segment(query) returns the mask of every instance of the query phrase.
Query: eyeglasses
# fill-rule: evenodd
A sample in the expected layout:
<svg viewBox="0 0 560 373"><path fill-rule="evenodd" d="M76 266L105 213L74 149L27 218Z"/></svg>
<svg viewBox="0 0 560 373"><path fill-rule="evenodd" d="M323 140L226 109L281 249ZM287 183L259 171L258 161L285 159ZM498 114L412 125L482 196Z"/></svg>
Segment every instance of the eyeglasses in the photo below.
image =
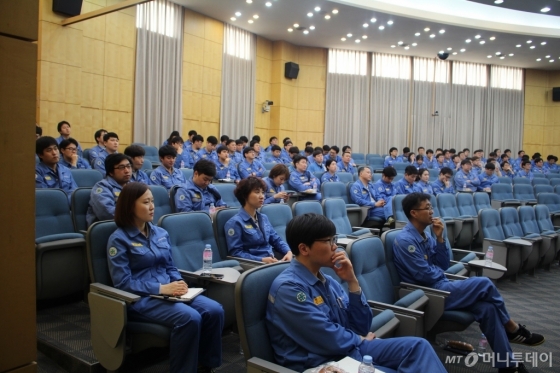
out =
<svg viewBox="0 0 560 373"><path fill-rule="evenodd" d="M77 148L70 147L66 147L65 149L64 147L64 150L68 150L73 152L77 152Z"/></svg>
<svg viewBox="0 0 560 373"><path fill-rule="evenodd" d="M115 169L122 170L127 169L131 169L132 167L133 166L129 164L127 165L123 165L115 166Z"/></svg>
<svg viewBox="0 0 560 373"><path fill-rule="evenodd" d="M429 211L433 211L433 207L430 205L429 205L425 208L411 209L414 210L420 211L424 210Z"/></svg>
<svg viewBox="0 0 560 373"><path fill-rule="evenodd" d="M316 239L315 241L327 243L331 245L331 246L337 243L338 236L333 236L333 237L325 239Z"/></svg>

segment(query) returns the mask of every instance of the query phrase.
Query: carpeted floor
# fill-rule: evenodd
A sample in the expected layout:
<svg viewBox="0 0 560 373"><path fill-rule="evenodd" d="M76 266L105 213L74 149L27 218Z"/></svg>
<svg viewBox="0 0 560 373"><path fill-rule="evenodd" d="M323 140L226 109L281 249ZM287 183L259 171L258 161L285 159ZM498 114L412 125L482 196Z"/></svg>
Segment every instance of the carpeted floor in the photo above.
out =
<svg viewBox="0 0 560 373"><path fill-rule="evenodd" d="M510 314L514 320L526 325L529 330L545 335L546 341L543 345L535 347L513 345L514 352L519 353L531 373L560 372L560 298L556 298L560 284L560 267L554 265L550 273L539 269L535 278L522 274L516 284L506 279L499 282L498 287L505 300ZM84 302L75 302L62 306L40 309L37 314L38 352L38 372L43 373L75 372L86 371L81 364L70 364L59 357L52 349L44 346L55 346L62 350L70 352L77 358L92 364L96 361L89 340L89 310ZM470 343L476 347L481 333L476 322L462 333L445 333L438 336L434 348L450 373L471 373L498 372L488 363L478 361L473 367L467 367L463 359L448 360L457 356L442 349L438 344L443 344L445 340L460 340ZM127 359L127 365L120 371L127 372L156 373L169 371L166 351L154 350L131 359ZM244 358L240 353L239 340L236 334L225 332L222 339L223 347L223 364L217 371L227 373L239 373L246 372ZM537 362L529 362L527 358L534 358L537 352ZM552 356L552 362L541 360ZM103 371L97 366L97 371Z"/></svg>

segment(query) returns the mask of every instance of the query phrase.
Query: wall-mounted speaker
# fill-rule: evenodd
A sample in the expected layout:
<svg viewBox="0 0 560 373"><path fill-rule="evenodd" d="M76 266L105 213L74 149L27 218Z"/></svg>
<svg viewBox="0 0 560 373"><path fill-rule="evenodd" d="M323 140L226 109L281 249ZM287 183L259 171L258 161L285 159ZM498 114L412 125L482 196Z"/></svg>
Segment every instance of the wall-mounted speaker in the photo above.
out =
<svg viewBox="0 0 560 373"><path fill-rule="evenodd" d="M289 79L297 79L299 71L299 65L293 62L287 62L285 65L285 77Z"/></svg>
<svg viewBox="0 0 560 373"><path fill-rule="evenodd" d="M552 91L552 100L556 102L560 101L560 87L554 87Z"/></svg>
<svg viewBox="0 0 560 373"><path fill-rule="evenodd" d="M52 7L53 12L60 13L69 16L75 16L81 14L82 4L83 0L53 0L53 9Z"/></svg>

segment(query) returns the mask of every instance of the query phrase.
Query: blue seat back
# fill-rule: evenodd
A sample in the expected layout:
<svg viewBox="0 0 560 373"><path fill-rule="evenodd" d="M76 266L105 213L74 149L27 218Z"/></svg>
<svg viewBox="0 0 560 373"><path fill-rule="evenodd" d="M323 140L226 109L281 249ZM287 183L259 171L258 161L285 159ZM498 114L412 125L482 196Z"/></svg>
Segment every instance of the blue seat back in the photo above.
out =
<svg viewBox="0 0 560 373"><path fill-rule="evenodd" d="M35 239L49 235L69 233L75 233L75 231L71 216L67 195L62 189L35 189Z"/></svg>
<svg viewBox="0 0 560 373"><path fill-rule="evenodd" d="M323 199L334 198L339 198L343 200L345 204L349 203L346 184L342 182L329 182L321 184L321 194Z"/></svg>
<svg viewBox="0 0 560 373"><path fill-rule="evenodd" d="M297 216L302 215L308 213L312 213L320 215L323 215L323 209L321 204L316 201L297 201L292 206L292 210L293 216Z"/></svg>
<svg viewBox="0 0 560 373"><path fill-rule="evenodd" d="M512 185L508 184L504 184L496 183L491 186L491 196L492 200L509 200L514 199Z"/></svg>
<svg viewBox="0 0 560 373"><path fill-rule="evenodd" d="M393 211L395 220L399 221L408 222L408 219L405 214L402 206L402 202L406 195L405 195L399 194L401 195L395 195L392 200L393 206Z"/></svg>
<svg viewBox="0 0 560 373"><path fill-rule="evenodd" d="M500 218L503 231L506 238L515 237L524 237L523 231L520 224L517 209L513 207L504 207L499 210L500 214Z"/></svg>
<svg viewBox="0 0 560 373"><path fill-rule="evenodd" d="M410 165L408 162L395 162L393 163L393 167L397 172L398 173L404 173L404 171L406 168L406 167Z"/></svg>
<svg viewBox="0 0 560 373"><path fill-rule="evenodd" d="M91 148L85 148L87 149L83 149L82 158L88 162L89 164L90 162L90 152Z"/></svg>
<svg viewBox="0 0 560 373"><path fill-rule="evenodd" d="M560 183L558 186L557 184L554 188L554 192L557 194L560 194Z"/></svg>
<svg viewBox="0 0 560 373"><path fill-rule="evenodd" d="M185 178L185 180L190 180L192 178L193 174L193 169L182 168L180 169L183 174Z"/></svg>
<svg viewBox="0 0 560 373"><path fill-rule="evenodd" d="M546 180L546 176L545 174L534 172L536 173L533 173L534 178L533 180L534 182L534 179L540 179L545 178Z"/></svg>
<svg viewBox="0 0 560 373"><path fill-rule="evenodd" d="M506 238L503 231L500 218L500 213L494 209L491 208L479 210L479 215L480 229L482 232L484 238L488 238L496 240L502 241Z"/></svg>
<svg viewBox="0 0 560 373"><path fill-rule="evenodd" d="M151 161L152 160L144 159L144 161L141 169L144 170L151 170L153 169L153 165Z"/></svg>
<svg viewBox="0 0 560 373"><path fill-rule="evenodd" d="M221 195L222 200L226 203L228 207L241 207L241 205L237 198L235 197L234 193L235 187L236 189L236 184L232 183L219 183L217 184L213 184Z"/></svg>
<svg viewBox="0 0 560 373"><path fill-rule="evenodd" d="M475 192L473 195L473 200L477 214L477 216L481 209L488 209L492 208L490 201L489 195L487 193L483 192Z"/></svg>
<svg viewBox="0 0 560 373"><path fill-rule="evenodd" d="M266 326L266 312L270 288L273 282L290 264L286 262L281 262L270 265L260 266L243 273L237 281L235 289L235 302L237 323L241 331L241 342L246 360L255 356L266 361L275 362L274 352L271 345L267 327Z"/></svg>
<svg viewBox="0 0 560 373"><path fill-rule="evenodd" d="M442 216L439 209L438 202L436 196L432 195L430 195L430 202L432 206L433 210L433 217L440 217Z"/></svg>
<svg viewBox="0 0 560 373"><path fill-rule="evenodd" d="M383 168L384 164L384 159L379 157L373 157L368 160L366 160L367 164L372 168L374 169L378 169Z"/></svg>
<svg viewBox="0 0 560 373"><path fill-rule="evenodd" d="M239 212L239 208L228 208L226 209L218 210L215 215L213 223L214 227L214 232L215 238L217 243L220 256L222 260L226 260L228 253L228 249L226 239L226 234L224 229L226 222Z"/></svg>
<svg viewBox="0 0 560 373"><path fill-rule="evenodd" d="M547 206L542 204L538 204L534 206L536 221L537 219L537 224L541 232L548 231L555 231L555 229L551 219L549 210Z"/></svg>
<svg viewBox="0 0 560 373"><path fill-rule="evenodd" d="M113 284L108 267L107 254L108 249L107 246L109 238L117 229L117 226L114 221L101 221L91 225L88 230L86 236L86 242L88 262L89 273L91 281L101 283L109 286L113 286Z"/></svg>
<svg viewBox="0 0 560 373"><path fill-rule="evenodd" d="M154 162L159 164L159 161L158 148L151 146L143 145L142 147L144 148L145 152L144 158L154 163Z"/></svg>
<svg viewBox="0 0 560 373"><path fill-rule="evenodd" d="M401 170L400 173L397 174L393 179L392 183L395 183L404 178L404 175Z"/></svg>
<svg viewBox="0 0 560 373"><path fill-rule="evenodd" d="M365 164L366 159L364 153L359 153L355 152L353 153L352 154L352 158L355 162L357 164Z"/></svg>
<svg viewBox="0 0 560 373"><path fill-rule="evenodd" d="M471 193L457 193L456 198L457 206L460 215L465 216L476 217L478 216L476 207L475 206L473 196Z"/></svg>
<svg viewBox="0 0 560 373"><path fill-rule="evenodd" d="M368 237L353 241L347 249L354 269L355 274L359 282L360 286L366 297L366 299L391 304L395 303L393 286L390 280L389 271L386 264L384 249L383 244L378 237Z"/></svg>
<svg viewBox="0 0 560 373"><path fill-rule="evenodd" d="M346 172L339 172L337 173L339 178L342 183L346 184L354 181L353 176L353 174Z"/></svg>
<svg viewBox="0 0 560 373"><path fill-rule="evenodd" d="M518 206L518 212L520 224L522 228L524 235L531 234L540 234L541 232L538 225L535 213L535 209L530 206Z"/></svg>
<svg viewBox="0 0 560 373"><path fill-rule="evenodd" d="M322 200L324 215L332 221L335 225L337 234L343 234L347 235L352 233L352 229L349 220L347 216L346 205L342 199L334 198L331 198Z"/></svg>
<svg viewBox="0 0 560 373"><path fill-rule="evenodd" d="M534 193L533 186L529 184L515 184L517 185L513 185L513 194L514 198L523 201L528 201L532 200L534 201L536 199Z"/></svg>
<svg viewBox="0 0 560 373"><path fill-rule="evenodd" d="M172 213L171 205L170 202L169 195L166 188L162 186L158 185L150 185L149 187L153 195L155 208L153 221L155 225L162 216Z"/></svg>
<svg viewBox="0 0 560 373"><path fill-rule="evenodd" d="M549 179L547 179L544 175L540 174L535 174L535 176L533 180L532 181L532 185L550 185ZM540 175L542 177L537 177L536 175Z"/></svg>
<svg viewBox="0 0 560 373"><path fill-rule="evenodd" d="M459 217L459 211L456 204L456 199L455 195L448 193L440 193L437 197L439 211L442 217L447 218L452 218Z"/></svg>
<svg viewBox="0 0 560 373"><path fill-rule="evenodd" d="M531 184L531 182L528 178L518 177L514 177L513 180L513 184Z"/></svg>
<svg viewBox="0 0 560 373"><path fill-rule="evenodd" d="M279 236L286 242L286 227L293 217L291 208L286 204L266 204L261 209L261 213L267 216L272 226ZM318 204L318 202L314 202Z"/></svg>
<svg viewBox="0 0 560 373"><path fill-rule="evenodd" d="M439 174L440 171L437 169L428 169L430 177L430 181L434 181L438 178Z"/></svg>
<svg viewBox="0 0 560 373"><path fill-rule="evenodd" d="M542 185L538 184L540 185L534 185L533 190L535 198L537 196L538 196L539 193L554 193L554 188L550 185Z"/></svg>
<svg viewBox="0 0 560 373"><path fill-rule="evenodd" d="M319 180L321 180L322 175L326 172L323 171L317 171L313 172L313 175Z"/></svg>
<svg viewBox="0 0 560 373"><path fill-rule="evenodd" d="M538 204L544 204L548 207L550 212L560 212L560 195L559 195L555 193L540 193L537 198Z"/></svg>
<svg viewBox="0 0 560 373"><path fill-rule="evenodd" d="M382 176L382 174L380 173L375 173L371 176L373 176L372 181L373 182L375 182L381 180Z"/></svg>
<svg viewBox="0 0 560 373"><path fill-rule="evenodd" d="M385 260L392 286L395 288L400 286L401 280L394 263L393 243L397 236L403 229L394 229L385 232L382 234L381 239L383 244L385 255Z"/></svg>
<svg viewBox="0 0 560 373"><path fill-rule="evenodd" d="M554 175L557 177L551 178L549 180L550 185L554 187L558 185L560 185L560 177L557 176L559 175Z"/></svg>
<svg viewBox="0 0 560 373"><path fill-rule="evenodd" d="M83 231L87 231L88 227L86 218L89 205L90 197L92 188L78 188L72 193L71 202L71 206L72 218L73 222L76 232Z"/></svg>
<svg viewBox="0 0 560 373"><path fill-rule="evenodd" d="M92 187L98 182L102 180L103 176L98 170L92 169L70 169L72 176L76 183L78 187Z"/></svg>
<svg viewBox="0 0 560 373"><path fill-rule="evenodd" d="M499 183L507 184L511 184L513 183L511 178L509 177L498 177Z"/></svg>
<svg viewBox="0 0 560 373"><path fill-rule="evenodd" d="M277 164L275 163L270 162L266 162L262 164L264 165L262 166L264 166L266 170L270 170Z"/></svg>

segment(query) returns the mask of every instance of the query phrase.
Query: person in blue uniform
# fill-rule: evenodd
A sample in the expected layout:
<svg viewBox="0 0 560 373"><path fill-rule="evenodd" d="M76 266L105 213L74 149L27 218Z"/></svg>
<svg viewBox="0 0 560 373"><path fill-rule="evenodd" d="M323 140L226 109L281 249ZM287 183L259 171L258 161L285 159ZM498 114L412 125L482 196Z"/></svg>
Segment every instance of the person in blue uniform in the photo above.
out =
<svg viewBox="0 0 560 373"><path fill-rule="evenodd" d="M170 140L168 145L170 145L177 151L177 156L174 163L174 167L179 169L184 168L192 169L194 165L194 161L189 150L184 150L184 143L183 139L179 136L175 136Z"/></svg>
<svg viewBox="0 0 560 373"><path fill-rule="evenodd" d="M358 170L358 180L351 185L350 192L350 198L354 203L364 207L369 207L367 217L362 224L363 227L371 228L383 226L386 220L385 216L384 207L386 203L383 199L376 199L375 194L374 186L372 182L372 173L370 167L360 167Z"/></svg>
<svg viewBox="0 0 560 373"><path fill-rule="evenodd" d="M92 167L100 172L105 176L106 172L105 165L105 160L108 155L118 153L119 139L117 134L113 132L107 132L103 137L104 145L104 149L99 152L96 158L93 159Z"/></svg>
<svg viewBox="0 0 560 373"><path fill-rule="evenodd" d="M123 187L130 181L132 173L132 160L126 155L117 153L109 155L105 160L105 166L107 170L107 174L105 178L94 185L90 194L90 200L86 216L88 226L97 221L110 220L114 219L115 209L116 204Z"/></svg>
<svg viewBox="0 0 560 373"><path fill-rule="evenodd" d="M124 187L116 207L115 222L118 228L109 238L107 245L107 255L109 271L114 287L141 296L140 300L127 306L128 319L132 321L156 323L170 328L170 356L169 371L175 373L183 372L194 373L204 371L208 372L222 364L222 351L221 336L224 323L224 309L219 303L202 295L197 296L189 304L150 297L150 295L164 295L175 297L188 293L188 287L173 263L169 233L153 223L154 213L154 200L151 192L145 184L133 182Z"/></svg>
<svg viewBox="0 0 560 373"><path fill-rule="evenodd" d="M201 159L199 152L200 152L202 148L203 138L201 135L194 135L192 138L192 143L189 148L189 154L192 159L193 164L197 162Z"/></svg>
<svg viewBox="0 0 560 373"><path fill-rule="evenodd" d="M434 152L431 148L426 151L426 155L424 160L425 166L427 166L428 169L432 169L436 160L435 155L434 157Z"/></svg>
<svg viewBox="0 0 560 373"><path fill-rule="evenodd" d="M455 191L475 192L480 184L480 181L477 176L471 171L472 167L471 161L468 159L466 159L461 162L461 170L456 173L454 179L454 187Z"/></svg>
<svg viewBox="0 0 560 373"><path fill-rule="evenodd" d="M395 190L394 186L392 182L394 178L397 174L396 170L392 167L385 167L382 172L382 178L373 184L374 193L374 197L376 201L383 200L384 202L383 209L384 217L386 220L386 224L393 228L395 221L393 215L392 203L392 199L395 194Z"/></svg>
<svg viewBox="0 0 560 373"><path fill-rule="evenodd" d="M317 191L320 190L320 182L312 173L307 170L307 161L306 157L300 155L296 155L293 160L294 170L290 174L289 182L290 188L302 194L301 199L308 200L321 200L321 193Z"/></svg>
<svg viewBox="0 0 560 373"><path fill-rule="evenodd" d="M410 153L410 149L409 147L405 147L403 148L403 152L402 154L397 156L396 158L396 162L400 162L402 163L407 162L408 157Z"/></svg>
<svg viewBox="0 0 560 373"><path fill-rule="evenodd" d="M515 173L512 169L511 164L507 161L506 161L501 164L502 174L503 177L509 177L510 179L514 179L512 178L515 177Z"/></svg>
<svg viewBox="0 0 560 373"><path fill-rule="evenodd" d="M174 167L176 157L177 153L174 147L170 145L160 147L158 151L159 158L161 163L162 164L153 170L150 176L151 184L164 186L167 189L168 193L174 185L180 185L185 183L186 181L185 177L182 171Z"/></svg>
<svg viewBox="0 0 560 373"><path fill-rule="evenodd" d="M190 153L192 149L193 141L194 137L198 135L197 131L193 130L189 130L187 140L184 142L183 146L184 150Z"/></svg>
<svg viewBox="0 0 560 373"><path fill-rule="evenodd" d="M532 169L531 171L533 174L537 174L537 173L545 175L549 173L549 172L548 168L544 167L544 162L542 158L536 158L534 162L535 164Z"/></svg>
<svg viewBox="0 0 560 373"><path fill-rule="evenodd" d="M478 177L480 181L480 185L477 188L478 191L491 192L491 186L496 183L500 183L499 182L498 176L495 175L495 165L489 162L485 165L485 169Z"/></svg>
<svg viewBox="0 0 560 373"><path fill-rule="evenodd" d="M439 171L438 179L431 184L432 190L434 195L436 196L442 193L455 193L452 181L453 176L453 172L449 167L444 167Z"/></svg>
<svg viewBox="0 0 560 373"><path fill-rule="evenodd" d="M395 195L403 194L407 194L412 193L414 187L414 183L418 174L418 171L415 166L411 165L406 167L404 172L404 176L402 179L395 183Z"/></svg>
<svg viewBox="0 0 560 373"><path fill-rule="evenodd" d="M131 177L130 181L141 182L145 184L150 185L151 183L150 179L144 170L142 169L144 162L145 151L144 148L138 145L131 145L124 149L124 154L128 156L132 161L132 170Z"/></svg>
<svg viewBox="0 0 560 373"><path fill-rule="evenodd" d="M429 194L433 194L433 190L429 181L430 176L429 171L430 170L424 169L420 169L418 172L418 179L416 183L415 182L413 191L415 192L419 192Z"/></svg>
<svg viewBox="0 0 560 373"><path fill-rule="evenodd" d="M277 164L272 167L268 176L263 178L267 188L265 192L265 199L264 204L281 203L286 203L290 196L286 193L284 185L285 181L289 178L290 174L288 168L283 164Z"/></svg>
<svg viewBox="0 0 560 373"><path fill-rule="evenodd" d="M292 141L288 139L289 140L284 141L283 145L283 149L281 151L281 157L283 160L284 164L289 164L292 162L292 158L290 156L289 150L293 145Z"/></svg>
<svg viewBox="0 0 560 373"><path fill-rule="evenodd" d="M217 146L218 142L218 139L214 136L208 136L206 140L207 140L206 146L203 149L199 150L198 155L200 159L205 159L213 161L217 160L217 155L215 150Z"/></svg>
<svg viewBox="0 0 560 373"><path fill-rule="evenodd" d="M443 152L444 157L443 160L443 167L447 167L452 168L454 167L454 164L451 157L452 156L451 152L447 149L444 149Z"/></svg>
<svg viewBox="0 0 560 373"><path fill-rule="evenodd" d="M269 148L271 148L271 153L267 159L266 160L267 163L284 164L284 160L281 156L281 148L277 145L273 145Z"/></svg>
<svg viewBox="0 0 560 373"><path fill-rule="evenodd" d="M521 164L525 155L525 153L523 150L519 150L518 153L518 158L517 158L511 162L512 167L515 173L521 169Z"/></svg>
<svg viewBox="0 0 560 373"><path fill-rule="evenodd" d="M62 157L60 157L60 164L70 169L91 169L90 163L77 154L78 142L72 138L67 139L63 140L59 143L59 146Z"/></svg>
<svg viewBox="0 0 560 373"><path fill-rule="evenodd" d="M234 192L242 207L236 215L226 222L224 229L226 236L228 251L231 256L268 263L272 263L278 261L275 257L274 252L278 253L280 260L289 261L292 259L292 253L287 245L276 232L270 222L267 216L257 211L263 206L265 198L266 184L260 179L253 176L249 176L238 184Z"/></svg>
<svg viewBox="0 0 560 373"><path fill-rule="evenodd" d="M40 162L36 164L35 188L60 188L67 194L69 203L73 191L77 189L77 185L69 169L59 163L60 158L57 141L52 137L48 136L44 136L36 139L36 154L39 158Z"/></svg>
<svg viewBox="0 0 560 373"><path fill-rule="evenodd" d="M222 199L221 195L214 185L210 184L216 175L216 167L215 163L209 160L200 160L194 166L192 179L188 180L177 188L174 200L176 208L176 212L204 211L210 214L212 205L218 210L227 207L226 203Z"/></svg>
<svg viewBox="0 0 560 373"><path fill-rule="evenodd" d="M473 156L471 159L471 161L472 167L470 172L474 174L473 175L478 177L483 171L483 170L480 158L477 156Z"/></svg>
<svg viewBox="0 0 560 373"><path fill-rule="evenodd" d="M282 366L299 372L316 367L327 362L339 360L347 356L359 361L366 355L371 355L374 365L385 372L411 373L416 372L445 373L445 369L429 342L422 338L408 337L379 339L370 330L373 314L360 287L351 262L344 252L337 251L335 226L328 218L313 213L297 216L288 224L286 232L288 244L295 256L288 268L273 281L268 296L266 314L266 324L276 362ZM321 271L322 266L332 268L338 277L348 285L348 292L330 276Z"/></svg>
<svg viewBox="0 0 560 373"><path fill-rule="evenodd" d="M265 161L265 157L264 152L263 152L259 142L256 140L251 140L249 144L249 147L253 148L255 152L255 160L260 161L258 162L264 163Z"/></svg>
<svg viewBox="0 0 560 373"><path fill-rule="evenodd" d="M526 160L521 163L521 168L522 169L517 172L516 177L519 177L526 178L532 181L534 177L533 173L531 172L532 166L530 161Z"/></svg>
<svg viewBox="0 0 560 373"><path fill-rule="evenodd" d="M278 138L274 136L269 138L269 146L268 146L263 150L266 152L271 152L272 150L272 148L275 144L277 147L278 143Z"/></svg>
<svg viewBox="0 0 560 373"><path fill-rule="evenodd" d="M325 183L326 182L340 182L340 179L338 175L338 168L337 164L335 160L329 159L326 163L326 167L327 171L322 175L321 176L321 184Z"/></svg>
<svg viewBox="0 0 560 373"><path fill-rule="evenodd" d="M217 147L216 153L218 157L214 162L216 166L216 175L213 177L217 180L231 180L237 184L241 179L238 173L236 165L233 162L229 157L227 147L221 145Z"/></svg>
<svg viewBox="0 0 560 373"><path fill-rule="evenodd" d="M472 312L476 321L480 323L480 328L486 337L492 349L496 355L494 361L497 368L502 372L527 372L520 368L516 371L514 367L517 362L513 358L510 342L534 346L544 342L544 337L539 334L529 332L525 327L511 319L506 308L502 297L491 280L486 277L471 277L467 279L458 281L451 281L447 279L444 272L449 266L449 254L444 235L444 223L438 218L433 218L433 209L430 202L430 196L422 193L414 193L405 197L402 204L404 212L409 220L407 224L397 236L393 245L394 263L402 281L451 292L445 300L445 310L452 310L460 309ZM424 232L427 226L431 226L437 240Z"/></svg>
<svg viewBox="0 0 560 373"><path fill-rule="evenodd" d="M337 163L341 161L342 160L341 158L338 154L340 151L339 147L335 145L329 148L329 150L328 155L324 157L323 161L325 164L327 160L331 159L336 161Z"/></svg>
<svg viewBox="0 0 560 373"><path fill-rule="evenodd" d="M250 147L246 147L243 151L243 155L245 160L239 164L238 168L239 172L241 178L244 179L250 176L255 176L260 178L264 175L265 168L262 163L255 159L256 155L254 149Z"/></svg>
<svg viewBox="0 0 560 373"><path fill-rule="evenodd" d="M446 167L444 161L444 157L443 153L438 153L440 154L436 154L434 158L435 158L434 162L432 162L432 169L436 169L439 170L443 168L444 167Z"/></svg>
<svg viewBox="0 0 560 373"><path fill-rule="evenodd" d="M557 173L559 170L558 165L555 163L558 161L558 157L557 157L553 155L548 155L547 157L547 161L544 165L545 169L546 168L551 172Z"/></svg>
<svg viewBox="0 0 560 373"><path fill-rule="evenodd" d="M175 137L180 137L180 135L179 131L173 130L170 135L162 144L162 146L169 145L171 145L171 140Z"/></svg>
<svg viewBox="0 0 560 373"><path fill-rule="evenodd" d="M105 149L104 144L104 139L103 141L104 135L108 132L104 129L100 129L95 132L94 137L97 145L96 145L89 150L89 157L88 162L92 165L94 160L98 157L99 152L100 152Z"/></svg>
<svg viewBox="0 0 560 373"><path fill-rule="evenodd" d="M314 150L310 161L308 157L308 170L313 173L318 172L325 172L326 170L326 166L323 162L323 155L322 150Z"/></svg>
<svg viewBox="0 0 560 373"><path fill-rule="evenodd" d="M398 149L395 147L391 147L389 151L389 155L385 157L384 163L384 167L393 167L393 164L398 161L397 160Z"/></svg>
<svg viewBox="0 0 560 373"><path fill-rule="evenodd" d="M344 152L342 156L341 161L337 163L338 168L340 173L341 172L346 172L351 174L352 175L357 174L357 170L356 169L351 163L351 153L349 152Z"/></svg>
<svg viewBox="0 0 560 373"><path fill-rule="evenodd" d="M70 138L71 132L71 127L69 122L63 120L63 121L59 122L57 126L57 131L58 131L60 135L56 140L59 145L62 141ZM83 150L79 143L77 149L77 153L81 158L83 155Z"/></svg>

